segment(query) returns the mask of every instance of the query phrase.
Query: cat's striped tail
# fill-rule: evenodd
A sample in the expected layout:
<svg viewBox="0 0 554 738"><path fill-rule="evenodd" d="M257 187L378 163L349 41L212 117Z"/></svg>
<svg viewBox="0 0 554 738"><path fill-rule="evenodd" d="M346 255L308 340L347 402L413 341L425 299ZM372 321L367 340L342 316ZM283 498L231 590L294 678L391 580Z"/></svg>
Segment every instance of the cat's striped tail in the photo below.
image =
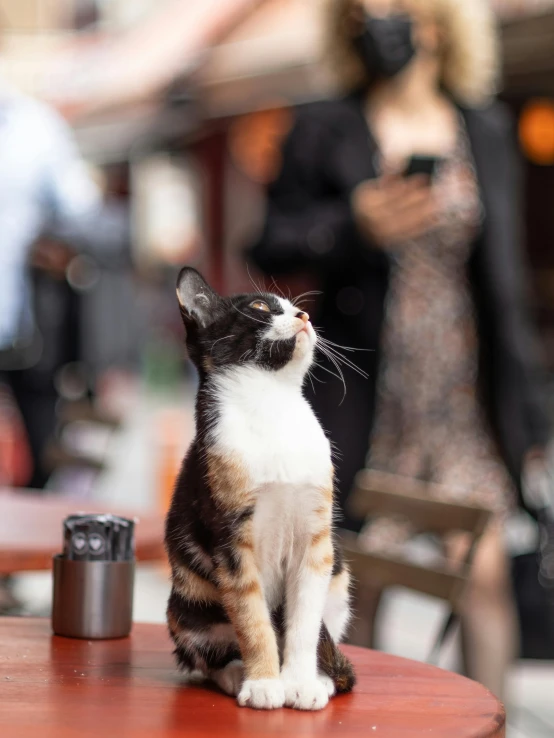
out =
<svg viewBox="0 0 554 738"><path fill-rule="evenodd" d="M326 626L322 623L318 645L318 669L333 680L337 694L343 693L351 691L355 684L356 680L354 670L352 665L348 658L341 652L333 640Z"/></svg>

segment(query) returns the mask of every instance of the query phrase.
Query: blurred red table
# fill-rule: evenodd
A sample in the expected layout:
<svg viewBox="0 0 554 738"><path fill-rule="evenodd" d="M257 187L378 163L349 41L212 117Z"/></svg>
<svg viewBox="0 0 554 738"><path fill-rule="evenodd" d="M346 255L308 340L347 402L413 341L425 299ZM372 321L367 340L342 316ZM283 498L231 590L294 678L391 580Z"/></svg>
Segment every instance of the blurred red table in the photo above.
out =
<svg viewBox="0 0 554 738"><path fill-rule="evenodd" d="M0 735L4 738L86 738L101 736L124 738L178 738L183 736L229 738L279 735L294 738L298 736L380 738L493 738L505 736L505 715L503 707L491 693L475 682L431 666L364 649L343 647L354 663L359 681L353 693L334 698L323 711L312 713L284 709L268 712L239 708L234 700L205 686L184 684L174 666L169 639L164 625L136 624L130 638L108 641L83 641L52 636L48 620L0 618Z"/></svg>
<svg viewBox="0 0 554 738"><path fill-rule="evenodd" d="M136 541L137 559L143 561L160 560L165 558L163 543L164 533L164 520L161 514L112 507L100 503L76 501L50 494L39 495L24 491L20 492L0 490L0 574L10 574L23 571L51 569L53 555L60 552L62 547L62 522L65 517L78 511L112 513L123 515L127 517L138 517L140 521L136 528Z"/></svg>

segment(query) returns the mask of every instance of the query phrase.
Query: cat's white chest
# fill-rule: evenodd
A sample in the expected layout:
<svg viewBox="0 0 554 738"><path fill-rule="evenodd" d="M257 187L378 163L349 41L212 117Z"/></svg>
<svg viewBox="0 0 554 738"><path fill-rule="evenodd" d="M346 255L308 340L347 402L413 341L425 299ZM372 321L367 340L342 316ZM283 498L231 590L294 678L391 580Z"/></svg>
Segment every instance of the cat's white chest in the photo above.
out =
<svg viewBox="0 0 554 738"><path fill-rule="evenodd" d="M256 562L263 586L266 600L271 609L282 601L284 583L288 571L297 571L302 564L305 551L310 543L313 532L321 525L321 520L314 512L321 505L321 491L315 487L284 484L270 484L258 490L253 521L254 547Z"/></svg>
<svg viewBox="0 0 554 738"><path fill-rule="evenodd" d="M303 396L300 389L276 381L270 372L246 372L234 376L220 386L219 412L215 432L216 445L224 452L240 458L254 487L272 484L306 485L328 487L332 477L332 466L329 443L309 404Z"/></svg>

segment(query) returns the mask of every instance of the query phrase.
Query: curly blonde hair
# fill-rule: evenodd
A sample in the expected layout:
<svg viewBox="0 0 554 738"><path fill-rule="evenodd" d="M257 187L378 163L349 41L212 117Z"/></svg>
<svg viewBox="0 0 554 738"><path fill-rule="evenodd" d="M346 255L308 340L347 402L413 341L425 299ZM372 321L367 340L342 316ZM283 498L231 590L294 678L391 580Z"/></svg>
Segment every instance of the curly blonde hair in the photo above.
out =
<svg viewBox="0 0 554 738"><path fill-rule="evenodd" d="M497 90L499 77L499 53L495 19L487 0L414 0L427 12L433 16L444 34L445 40L442 62L442 85L461 105L478 106L486 104L494 95ZM351 88L369 81L363 65L353 48L351 38L352 28L351 11L355 0L328 0L326 44L329 59L341 87Z"/></svg>

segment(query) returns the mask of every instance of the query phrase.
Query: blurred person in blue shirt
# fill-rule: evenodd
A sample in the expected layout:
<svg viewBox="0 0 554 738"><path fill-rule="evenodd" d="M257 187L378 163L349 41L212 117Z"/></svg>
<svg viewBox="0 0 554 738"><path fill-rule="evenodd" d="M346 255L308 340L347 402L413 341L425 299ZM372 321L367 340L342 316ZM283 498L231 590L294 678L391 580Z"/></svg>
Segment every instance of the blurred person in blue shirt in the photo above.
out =
<svg viewBox="0 0 554 738"><path fill-rule="evenodd" d="M92 217L101 209L102 201L100 192L79 156L69 128L55 112L44 104L16 91L0 79L0 351L4 354L9 368L9 355L32 341L34 332L31 289L28 265L31 248L51 220L70 222Z"/></svg>
<svg viewBox="0 0 554 738"><path fill-rule="evenodd" d="M40 488L47 482L48 472L43 463L45 446L55 430L57 393L55 389L56 347L45 344L65 339L59 332L66 330L61 323L57 331L48 330L46 337L39 324L60 323L59 316L48 316L41 312L48 309L69 310L63 296L38 308L34 301L31 259L36 242L46 235L58 237L58 242L42 242L40 260L56 263L64 249L59 247L59 241L93 252L96 257L109 257L111 266L122 255L129 240L128 208L103 203L102 194L89 169L80 156L68 125L51 107L16 90L0 77L0 379L9 386L24 421L33 459L34 472L29 485ZM65 283L48 287L50 294L69 289Z"/></svg>

